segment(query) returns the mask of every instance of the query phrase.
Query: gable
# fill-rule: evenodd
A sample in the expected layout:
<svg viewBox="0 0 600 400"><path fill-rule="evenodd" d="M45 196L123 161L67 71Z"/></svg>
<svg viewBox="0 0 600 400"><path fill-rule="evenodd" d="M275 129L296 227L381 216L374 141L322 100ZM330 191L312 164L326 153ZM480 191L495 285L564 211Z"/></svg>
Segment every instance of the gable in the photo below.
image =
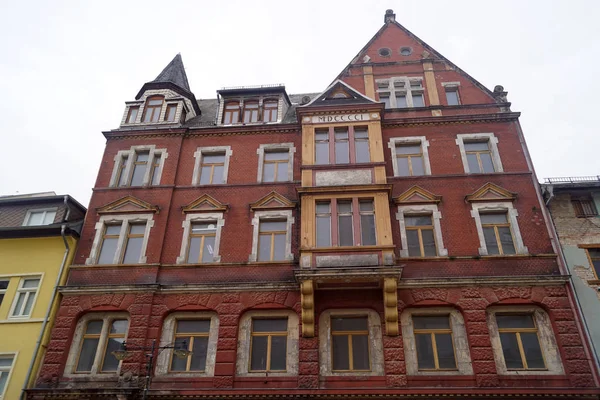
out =
<svg viewBox="0 0 600 400"><path fill-rule="evenodd" d="M516 194L509 191L501 187L490 182L488 182L476 191L473 193L466 196L466 200L470 202L479 201L512 201L516 199Z"/></svg>
<svg viewBox="0 0 600 400"><path fill-rule="evenodd" d="M303 107L316 106L339 105L366 104L377 104L378 102L364 95L346 83L340 80L337 80L310 102Z"/></svg>
<svg viewBox="0 0 600 400"><path fill-rule="evenodd" d="M250 204L251 210L272 209L286 209L295 208L295 203L283 196L278 193L273 191L267 195L255 202Z"/></svg>
<svg viewBox="0 0 600 400"><path fill-rule="evenodd" d="M184 206L182 211L183 213L196 212L223 212L227 210L228 206L220 202L209 195L208 194L204 194L192 202L185 206Z"/></svg>
<svg viewBox="0 0 600 400"><path fill-rule="evenodd" d="M158 213L159 210L158 207L144 201L133 196L127 196L122 198L105 205L97 209L97 214L107 214L116 213L120 214L129 213L145 213L149 212Z"/></svg>
<svg viewBox="0 0 600 400"><path fill-rule="evenodd" d="M439 203L441 200L441 196L434 195L434 194L420 187L415 185L406 191L393 199L396 204L412 204L435 203Z"/></svg>

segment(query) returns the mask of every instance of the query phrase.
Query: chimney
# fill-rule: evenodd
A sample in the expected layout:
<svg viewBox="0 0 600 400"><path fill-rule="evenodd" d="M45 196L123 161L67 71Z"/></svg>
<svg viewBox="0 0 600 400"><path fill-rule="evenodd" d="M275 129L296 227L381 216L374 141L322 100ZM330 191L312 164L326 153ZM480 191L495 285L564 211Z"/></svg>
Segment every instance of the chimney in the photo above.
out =
<svg viewBox="0 0 600 400"><path fill-rule="evenodd" d="M395 18L396 16L393 11L392 9L387 9L384 18L384 23L393 22L395 22Z"/></svg>

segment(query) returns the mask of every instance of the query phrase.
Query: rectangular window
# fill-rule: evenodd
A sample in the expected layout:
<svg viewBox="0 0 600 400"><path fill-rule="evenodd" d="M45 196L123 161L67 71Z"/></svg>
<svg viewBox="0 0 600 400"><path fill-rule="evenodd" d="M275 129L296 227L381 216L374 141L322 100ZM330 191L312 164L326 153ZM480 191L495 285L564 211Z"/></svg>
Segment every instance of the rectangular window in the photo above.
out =
<svg viewBox="0 0 600 400"><path fill-rule="evenodd" d="M339 199L332 201L317 201L315 215L316 243L317 247L342 246L356 246L361 245L368 246L377 244L376 234L374 200L372 199ZM332 215L334 216L333 222Z"/></svg>
<svg viewBox="0 0 600 400"><path fill-rule="evenodd" d="M370 371L370 366L369 343L368 317L331 317L332 365L332 371Z"/></svg>
<svg viewBox="0 0 600 400"><path fill-rule="evenodd" d="M35 226L48 225L54 223L56 215L56 210L42 210L36 211L30 210L27 214L24 226Z"/></svg>
<svg viewBox="0 0 600 400"><path fill-rule="evenodd" d="M130 224L125 245L125 249L122 263L127 264L138 263L141 255L142 246L144 239L146 224Z"/></svg>
<svg viewBox="0 0 600 400"><path fill-rule="evenodd" d="M387 109L391 108L391 105L389 93L384 93L386 94L381 93L379 96L381 102L384 102L385 108ZM386 87L387 89L387 86Z"/></svg>
<svg viewBox="0 0 600 400"><path fill-rule="evenodd" d="M349 149L349 137L348 128L334 128L335 148L335 164L347 164L350 162Z"/></svg>
<svg viewBox="0 0 600 400"><path fill-rule="evenodd" d="M263 182L267 182L288 181L289 150L280 150L273 151L265 151L264 155L263 178Z"/></svg>
<svg viewBox="0 0 600 400"><path fill-rule="evenodd" d="M3 395L8 385L8 378L10 374L13 365L14 359L14 355L0 355L0 399L4 398Z"/></svg>
<svg viewBox="0 0 600 400"><path fill-rule="evenodd" d="M174 345L176 349L186 348L192 355L182 359L173 354L171 356L170 372L201 372L205 371L207 358L209 334L210 330L210 320L177 320L174 338Z"/></svg>
<svg viewBox="0 0 600 400"><path fill-rule="evenodd" d="M270 220L266 221L260 221L259 226L258 260L259 261L277 261L285 259L285 254L287 225L287 221L275 221Z"/></svg>
<svg viewBox="0 0 600 400"><path fill-rule="evenodd" d="M374 204L372 200L360 200L359 203L360 223L361 235L361 245L376 245L375 213L374 208Z"/></svg>
<svg viewBox="0 0 600 400"><path fill-rule="evenodd" d="M398 176L420 176L425 174L423 159L422 148L421 143L416 143L414 144L400 144L396 145L396 159L398 174Z"/></svg>
<svg viewBox="0 0 600 400"><path fill-rule="evenodd" d="M177 108L177 104L169 104L167 107L165 115L165 121L170 122L174 122L175 120Z"/></svg>
<svg viewBox="0 0 600 400"><path fill-rule="evenodd" d="M287 350L288 318L272 319L260 319L256 318L252 320L252 326L250 350L250 371L255 372L263 371L267 372L274 371L283 372L287 370Z"/></svg>
<svg viewBox="0 0 600 400"><path fill-rule="evenodd" d="M492 173L496 171L492 160L492 154L490 150L488 141L479 141L477 142L465 142L464 146L470 173Z"/></svg>
<svg viewBox="0 0 600 400"><path fill-rule="evenodd" d="M40 278L22 278L19 284L13 306L11 317L30 317L39 286L40 282Z"/></svg>
<svg viewBox="0 0 600 400"><path fill-rule="evenodd" d="M395 97L396 101L396 108L405 108L408 106L407 101L407 97L405 93L396 93Z"/></svg>
<svg viewBox="0 0 600 400"><path fill-rule="evenodd" d="M158 170L160 166L161 158L161 154L158 154L154 155L151 167L151 185L159 185L160 183L160 175L158 174Z"/></svg>
<svg viewBox="0 0 600 400"><path fill-rule="evenodd" d="M405 216L405 222L408 248L409 257L432 257L437 256L437 252L435 240L434 229L431 215L423 215L419 216Z"/></svg>
<svg viewBox="0 0 600 400"><path fill-rule="evenodd" d="M96 320L91 320L87 322L84 334L82 340L75 371L80 373L91 372L97 357L97 352L100 351L102 356L100 363L101 366L100 371L106 373L117 371L120 361L111 353L120 349L124 341L128 326L128 321L124 318L110 321ZM105 327L104 323L111 324Z"/></svg>
<svg viewBox="0 0 600 400"><path fill-rule="evenodd" d="M259 107L259 103L254 101L250 102L246 102L244 105L244 109L243 122L246 123L253 123L258 121Z"/></svg>
<svg viewBox="0 0 600 400"><path fill-rule="evenodd" d="M144 112L143 122L158 122L162 108L163 101L163 97L157 96L155 97L149 97L146 101Z"/></svg>
<svg viewBox="0 0 600 400"><path fill-rule="evenodd" d="M126 168L129 157L126 155L122 157L118 166L118 170L117 175L118 176L117 181L119 186L126 186L127 184L127 176L125 173Z"/></svg>
<svg viewBox="0 0 600 400"><path fill-rule="evenodd" d="M136 122L137 115L139 110L139 106L133 106L129 107L127 118L126 120L128 124L131 124Z"/></svg>
<svg viewBox="0 0 600 400"><path fill-rule="evenodd" d="M133 172L131 178L130 186L143 186L144 179L148 165L149 159L149 151L144 151L140 152L135 152L135 160L133 166Z"/></svg>
<svg viewBox="0 0 600 400"><path fill-rule="evenodd" d="M217 184L223 184L223 176L225 161L225 153L209 153L207 154L202 154L201 172L200 181L200 185Z"/></svg>
<svg viewBox="0 0 600 400"><path fill-rule="evenodd" d="M419 370L456 370L456 362L450 320L448 314L443 316L412 316L413 321L418 367Z"/></svg>
<svg viewBox="0 0 600 400"><path fill-rule="evenodd" d="M546 366L540 345L538 334L538 330L532 315L519 315L509 314L505 315L497 314L496 319L501 344L505 362L508 370L545 370Z"/></svg>
<svg viewBox="0 0 600 400"><path fill-rule="evenodd" d="M329 131L326 129L317 129L315 132L315 163L321 165L325 164L329 164Z"/></svg>
<svg viewBox="0 0 600 400"><path fill-rule="evenodd" d="M352 200L337 200L337 209L338 231L338 246L353 246L354 244L353 213Z"/></svg>
<svg viewBox="0 0 600 400"><path fill-rule="evenodd" d="M316 202L316 239L318 247L327 247L331 246L331 211L330 202Z"/></svg>
<svg viewBox="0 0 600 400"><path fill-rule="evenodd" d="M367 163L371 161L370 158L369 142L368 129L365 127L355 127L354 130L355 159L357 163Z"/></svg>
<svg viewBox="0 0 600 400"><path fill-rule="evenodd" d="M424 97L422 93L413 93L412 95L413 107L423 107L425 106Z"/></svg>
<svg viewBox="0 0 600 400"><path fill-rule="evenodd" d="M593 198L590 196L582 196L580 197L572 197L571 200L577 217L588 217L597 216L598 214Z"/></svg>
<svg viewBox="0 0 600 400"><path fill-rule="evenodd" d="M346 127L325 128L315 129L315 164L319 165L332 164L367 163L371 161L370 156L368 127L361 126L350 126Z"/></svg>
<svg viewBox="0 0 600 400"><path fill-rule="evenodd" d="M587 248L586 251L588 255L591 267L593 267L593 269L595 273L597 279L600 279L600 248ZM1 285L1 281L0 284ZM1 290L1 286L0 287Z"/></svg>
<svg viewBox="0 0 600 400"><path fill-rule="evenodd" d="M121 230L121 225L112 224L104 226L104 232L102 238L102 242L100 247L100 251L98 259L98 264L113 264L114 262L116 252Z"/></svg>
<svg viewBox="0 0 600 400"><path fill-rule="evenodd" d="M263 122L276 122L277 120L278 106L278 101L274 100L270 100L272 101L265 101L264 103L263 116Z"/></svg>
<svg viewBox="0 0 600 400"><path fill-rule="evenodd" d="M515 254L516 252L510 225L507 218L507 212L501 213L481 213L480 216L482 227L487 249L489 255Z"/></svg>
<svg viewBox="0 0 600 400"><path fill-rule="evenodd" d="M192 264L197 263L210 263L214 261L214 250L216 235L216 221L210 221L206 222L195 222L191 224L188 251L187 262Z"/></svg>
<svg viewBox="0 0 600 400"><path fill-rule="evenodd" d="M238 102L227 102L224 107L223 124L233 124L238 123L239 119L240 107Z"/></svg>
<svg viewBox="0 0 600 400"><path fill-rule="evenodd" d="M457 89L446 88L446 95L447 105L451 106L460 104L459 98L458 91Z"/></svg>
<svg viewBox="0 0 600 400"><path fill-rule="evenodd" d="M380 101L384 102L386 109L421 107L425 107L424 90L421 78L409 77L394 77L389 79L377 80L377 85Z"/></svg>
<svg viewBox="0 0 600 400"><path fill-rule="evenodd" d="M9 284L9 280L0 280L0 307L1 305L7 290ZM1 394L1 390L0 392Z"/></svg>

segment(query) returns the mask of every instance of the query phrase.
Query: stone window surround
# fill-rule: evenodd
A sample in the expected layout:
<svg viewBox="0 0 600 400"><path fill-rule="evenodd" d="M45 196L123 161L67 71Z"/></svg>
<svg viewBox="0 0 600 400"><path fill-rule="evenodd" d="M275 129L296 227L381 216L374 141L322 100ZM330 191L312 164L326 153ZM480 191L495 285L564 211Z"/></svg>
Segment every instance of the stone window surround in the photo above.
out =
<svg viewBox="0 0 600 400"><path fill-rule="evenodd" d="M490 150L495 172L504 172L497 145L499 139L492 133L474 133L472 134L458 134L455 141L459 148L465 173L470 173L468 162L464 145L465 142L487 142Z"/></svg>
<svg viewBox="0 0 600 400"><path fill-rule="evenodd" d="M219 320L216 312L174 312L165 318L161 334L160 346L168 346L173 345L176 323L177 320L206 320L210 319L210 323L205 370L202 372L198 371L178 372L169 372L172 350L162 352L158 355L155 370L156 376L167 375L177 377L210 377L214 376L219 326Z"/></svg>
<svg viewBox="0 0 600 400"><path fill-rule="evenodd" d="M414 136L412 137L400 137L390 138L388 143L388 147L391 151L393 172L395 177L399 176L398 166L396 161L397 155L396 147L399 145L420 144L423 158L424 169L425 175L431 175L431 170L428 152L429 142L425 136Z"/></svg>
<svg viewBox="0 0 600 400"><path fill-rule="evenodd" d="M564 375L564 370L550 319L547 313L539 307L531 305L517 306L493 306L488 308L487 313L487 321L490 334L490 338L498 375ZM535 322L538 329L538 338L544 359L546 364L547 370L516 370L512 371L508 370L505 363L496 320L495 315L498 313L531 314L534 316Z"/></svg>
<svg viewBox="0 0 600 400"><path fill-rule="evenodd" d="M398 108L396 101L396 92L403 93L406 95L406 101L407 105L406 108L414 108L412 97L413 92L422 94L424 105L427 106L425 102L425 88L423 84L423 77L407 76L402 76L398 77L392 77L384 79L377 79L376 82L377 90L381 99L381 94L389 94L390 108L393 109ZM393 85L395 81L404 81L404 88L397 88ZM410 83L413 82L421 82L421 88L412 89ZM389 83L386 88L379 85L383 83Z"/></svg>
<svg viewBox="0 0 600 400"><path fill-rule="evenodd" d="M129 315L125 312L117 312L92 312L84 314L79 320L76 325L74 335L70 347L66 365L65 364L64 376L69 378L86 377L93 377L97 380L114 380L120 373L122 362L120 362L116 372L104 373L98 371L103 355L103 351L97 351L91 372L75 372L78 361L85 328L88 321L101 319L104 321L97 349L105 349L110 322L116 319L124 319L128 320L128 327L124 338L127 339L131 321Z"/></svg>
<svg viewBox="0 0 600 400"><path fill-rule="evenodd" d="M225 98L220 102L218 112L217 125L224 126L246 125L269 124L280 123L283 117L283 98L278 94L266 95L252 95L237 97L229 97ZM266 122L260 121L248 123L243 123L244 101L258 101L259 105L259 110L263 111L263 104L265 100L275 100L276 98L278 103L277 112L277 121ZM232 124L223 124L223 116L225 108L225 104L229 102L238 102L240 107L239 116L239 122Z"/></svg>
<svg viewBox="0 0 600 400"><path fill-rule="evenodd" d="M113 262L111 265L120 264L124 249L129 225L133 223L144 223L146 224L142 246L138 263L142 264L147 262L146 251L151 229L154 225L153 214L133 214L111 215L103 215L95 225L96 233L92 245L92 249L90 253L90 257L86 259L86 265L95 265L100 252L100 246L102 242L105 225L112 223L121 223L121 228Z"/></svg>
<svg viewBox="0 0 600 400"><path fill-rule="evenodd" d="M405 216L413 215L431 215L433 224L436 246L438 257L443 257L448 256L448 251L444 246L440 221L442 217L436 204L426 204L424 205L399 205L396 217L399 223L401 238L402 249L400 249L400 257L404 258L409 257L407 232L406 234Z"/></svg>
<svg viewBox="0 0 600 400"><path fill-rule="evenodd" d="M57 213L58 211L58 207L48 207L46 208L42 208L28 209L25 216L22 226L39 226L37 225L28 225L28 223L32 213L42 212L46 213L47 212L53 212ZM53 218L56 218L56 214L55 217Z"/></svg>
<svg viewBox="0 0 600 400"><path fill-rule="evenodd" d="M528 254L528 248L524 245L517 220L518 212L513 206L512 202L508 201L496 202L472 203L471 215L475 222L480 244L478 251L480 255L487 256L488 252L483 231L480 215L481 212L506 212L513 237L515 248L515 254L518 255Z"/></svg>
<svg viewBox="0 0 600 400"><path fill-rule="evenodd" d="M155 145L141 145L137 146L133 146L128 150L121 150L114 156L114 165L109 187L130 187L129 183L123 186L119 186L119 170L125 156L127 156L127 162L123 174L128 177L128 182L131 177L136 153L147 151L149 152L149 156L146 171L143 179L142 186L147 186L151 185L152 164L155 156L160 154L160 158L159 165L155 172L157 175L159 184L161 178L164 165L168 155L166 149L157 149Z"/></svg>
<svg viewBox="0 0 600 400"><path fill-rule="evenodd" d="M9 369L8 375L6 380L6 384L3 392L0 392L0 399L4 399L4 394L5 394L7 390L13 373L15 368L16 362L19 354L18 350L14 352L0 352L0 357L12 356L13 358L12 363Z"/></svg>
<svg viewBox="0 0 600 400"><path fill-rule="evenodd" d="M193 173L192 180L192 185L200 185L201 169L202 159L203 154L220 153L224 153L225 157L223 171L223 181L221 184L227 184L228 172L229 164L232 153L231 146L212 146L210 147L198 147L194 155L195 160Z"/></svg>
<svg viewBox="0 0 600 400"><path fill-rule="evenodd" d="M464 319L461 312L451 307L441 307L439 308L410 308L403 311L400 318L406 363L407 375L423 376L434 375L473 375L473 371ZM428 316L449 315L456 362L457 370L447 371L419 371L418 367L415 336L414 335L412 317L415 316Z"/></svg>
<svg viewBox="0 0 600 400"><path fill-rule="evenodd" d="M216 228L213 259L213 262L218 263L221 261L221 256L219 252L222 229L225 223L222 211L217 213L187 213L185 221L182 222L183 234L180 254L176 260L176 264L187 264L187 255L191 230L191 225L193 222L216 221Z"/></svg>
<svg viewBox="0 0 600 400"><path fill-rule="evenodd" d="M45 274L41 273L42 274L34 274L20 275L20 277L17 288L14 295L13 301L11 304L10 309L8 315L8 319L12 321L25 320L30 320L35 308L39 295L43 282ZM31 290L25 289L22 288L22 283L27 279L39 279L39 283L35 291L34 298L29 315L25 316L19 316L21 315L13 316L18 300L20 293L25 292L31 292Z"/></svg>
<svg viewBox="0 0 600 400"><path fill-rule="evenodd" d="M384 363L381 322L379 314L375 310L362 308L363 309L331 309L323 311L319 318L319 352L320 356L319 360L321 376L384 376ZM371 371L361 371L339 372L332 371L331 320L331 316L346 316L350 317L363 316L368 316L369 344L369 350Z"/></svg>
<svg viewBox="0 0 600 400"><path fill-rule="evenodd" d="M292 234L292 226L295 221L291 210L275 210L271 211L255 211L251 223L253 227L252 252L249 257L249 262L258 262L262 263L267 262L278 262L293 261L294 257L291 250ZM258 257L259 226L261 221L276 220L283 220L284 218L287 222L286 227L286 247L284 260L274 261L257 261Z"/></svg>
<svg viewBox="0 0 600 400"><path fill-rule="evenodd" d="M252 310L247 312L240 318L239 325L239 335L237 349L236 375L243 377L277 377L294 376L298 375L299 361L299 319L297 314L291 310ZM279 317L288 317L286 372L249 372L252 323L252 318L276 318Z"/></svg>
<svg viewBox="0 0 600 400"><path fill-rule="evenodd" d="M461 103L460 95L459 91L460 83L459 81L454 81L452 82L443 82L441 83L445 90L445 92L453 92L451 91L457 92L458 104L459 106Z"/></svg>
<svg viewBox="0 0 600 400"><path fill-rule="evenodd" d="M147 90L139 100L126 102L125 110L120 125L129 127L137 125L160 124L173 124L178 122L184 109L187 114L186 120L196 115L190 100L169 89L158 89L156 90ZM155 96L164 96L164 101L159 118L159 121L154 123L142 123L142 118L144 111L144 107L146 103L146 98ZM178 106L177 109L174 122L164 121L166 110L168 104L177 104L182 102L184 106ZM135 122L130 124L126 122L130 107L139 107Z"/></svg>
<svg viewBox="0 0 600 400"><path fill-rule="evenodd" d="M261 144L257 150L257 153L259 157L258 171L257 176L257 182L262 184L264 164L264 159L265 151L269 152L275 150L288 150L288 175L286 181L291 182L293 181L293 166L294 154L296 150L293 143L273 143L271 144ZM286 182L284 181L275 181L278 182Z"/></svg>

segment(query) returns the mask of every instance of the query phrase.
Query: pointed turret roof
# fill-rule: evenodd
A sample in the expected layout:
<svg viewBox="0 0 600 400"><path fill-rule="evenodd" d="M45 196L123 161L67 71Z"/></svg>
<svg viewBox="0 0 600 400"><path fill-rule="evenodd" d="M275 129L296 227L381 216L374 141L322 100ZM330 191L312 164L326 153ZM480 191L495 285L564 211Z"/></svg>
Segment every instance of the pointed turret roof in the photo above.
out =
<svg viewBox="0 0 600 400"><path fill-rule="evenodd" d="M153 81L150 82L155 83L172 83L185 90L191 92L188 81L184 66L183 65L182 58L179 52L173 59Z"/></svg>

